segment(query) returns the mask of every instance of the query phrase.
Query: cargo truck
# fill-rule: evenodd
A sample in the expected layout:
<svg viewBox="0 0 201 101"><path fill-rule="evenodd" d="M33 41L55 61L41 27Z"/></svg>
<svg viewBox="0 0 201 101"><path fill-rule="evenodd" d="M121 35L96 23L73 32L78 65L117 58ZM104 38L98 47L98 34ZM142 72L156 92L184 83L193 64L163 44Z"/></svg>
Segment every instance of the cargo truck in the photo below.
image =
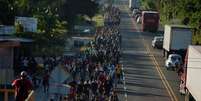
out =
<svg viewBox="0 0 201 101"><path fill-rule="evenodd" d="M185 82L186 86L185 89L186 87L186 92L185 101L201 101L201 77L200 79L201 73L201 46L198 46L190 45L188 49L187 58L188 56L187 61L187 67L186 78L184 82Z"/></svg>
<svg viewBox="0 0 201 101"><path fill-rule="evenodd" d="M133 9L139 9L140 5L140 1L138 0L129 0L129 8L132 12Z"/></svg>
<svg viewBox="0 0 201 101"><path fill-rule="evenodd" d="M186 26L180 25L165 25L164 38L163 42L163 46L164 54L163 52L164 57L168 57L169 54L175 53L181 55L183 59L184 59L186 52L187 49L190 44L191 46L192 40L192 33L191 28Z"/></svg>
<svg viewBox="0 0 201 101"><path fill-rule="evenodd" d="M141 23L143 24L141 24L142 30L143 31L157 31L159 26L159 21L160 17L159 19L159 13L156 11L142 11Z"/></svg>

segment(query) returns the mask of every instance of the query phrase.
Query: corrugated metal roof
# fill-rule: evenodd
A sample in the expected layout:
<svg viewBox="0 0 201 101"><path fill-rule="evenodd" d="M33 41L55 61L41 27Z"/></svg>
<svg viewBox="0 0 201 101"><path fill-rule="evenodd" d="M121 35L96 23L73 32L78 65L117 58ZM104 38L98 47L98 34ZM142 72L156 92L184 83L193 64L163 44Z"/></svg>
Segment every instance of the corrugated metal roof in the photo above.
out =
<svg viewBox="0 0 201 101"><path fill-rule="evenodd" d="M22 38L10 36L0 36L0 42L11 41L25 42L29 42L27 43L32 42L34 41L32 39Z"/></svg>

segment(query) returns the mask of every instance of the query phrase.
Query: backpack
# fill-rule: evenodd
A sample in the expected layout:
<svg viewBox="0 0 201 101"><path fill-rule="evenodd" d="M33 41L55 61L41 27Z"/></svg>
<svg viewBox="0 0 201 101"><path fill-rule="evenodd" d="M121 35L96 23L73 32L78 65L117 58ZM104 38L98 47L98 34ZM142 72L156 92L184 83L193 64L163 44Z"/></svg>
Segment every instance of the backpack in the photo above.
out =
<svg viewBox="0 0 201 101"><path fill-rule="evenodd" d="M28 91L26 90L25 81L26 80L21 80L19 81L20 85L18 89L17 96L18 97L25 98L25 100L28 96Z"/></svg>

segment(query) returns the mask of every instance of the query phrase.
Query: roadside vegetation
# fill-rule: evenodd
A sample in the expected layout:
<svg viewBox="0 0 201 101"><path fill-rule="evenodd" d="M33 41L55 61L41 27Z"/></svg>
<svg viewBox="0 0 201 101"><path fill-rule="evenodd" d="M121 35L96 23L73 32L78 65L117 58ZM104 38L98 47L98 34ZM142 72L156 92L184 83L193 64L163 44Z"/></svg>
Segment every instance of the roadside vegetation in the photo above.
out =
<svg viewBox="0 0 201 101"><path fill-rule="evenodd" d="M144 5L140 8L148 10L158 10L160 13L160 19L163 25L166 24L182 24L187 25L193 28L194 35L193 38L193 43L196 44L201 44L201 8L201 1L199 0L163 0L141 0L141 5Z"/></svg>

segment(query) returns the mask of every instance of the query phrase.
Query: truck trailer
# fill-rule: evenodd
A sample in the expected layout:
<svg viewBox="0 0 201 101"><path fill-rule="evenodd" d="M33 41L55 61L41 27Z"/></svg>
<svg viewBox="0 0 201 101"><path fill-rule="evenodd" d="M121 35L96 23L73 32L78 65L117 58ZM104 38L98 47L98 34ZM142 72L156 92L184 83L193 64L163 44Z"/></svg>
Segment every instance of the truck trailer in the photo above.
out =
<svg viewBox="0 0 201 101"><path fill-rule="evenodd" d="M143 31L157 31L159 26L159 13L156 11L142 11L141 23L143 24L141 24L142 30Z"/></svg>
<svg viewBox="0 0 201 101"><path fill-rule="evenodd" d="M188 51L187 55L188 53L187 57L188 56L187 61L187 65L186 82L186 92L185 101L201 101L201 77L200 79L201 73L201 46L198 46L190 45L188 49Z"/></svg>
<svg viewBox="0 0 201 101"><path fill-rule="evenodd" d="M191 45L192 41L192 33L191 28L186 26L180 25L165 25L164 38L163 43L164 57L168 57L169 54L175 53L181 55L184 60L185 54L186 56L186 51L189 45Z"/></svg>

